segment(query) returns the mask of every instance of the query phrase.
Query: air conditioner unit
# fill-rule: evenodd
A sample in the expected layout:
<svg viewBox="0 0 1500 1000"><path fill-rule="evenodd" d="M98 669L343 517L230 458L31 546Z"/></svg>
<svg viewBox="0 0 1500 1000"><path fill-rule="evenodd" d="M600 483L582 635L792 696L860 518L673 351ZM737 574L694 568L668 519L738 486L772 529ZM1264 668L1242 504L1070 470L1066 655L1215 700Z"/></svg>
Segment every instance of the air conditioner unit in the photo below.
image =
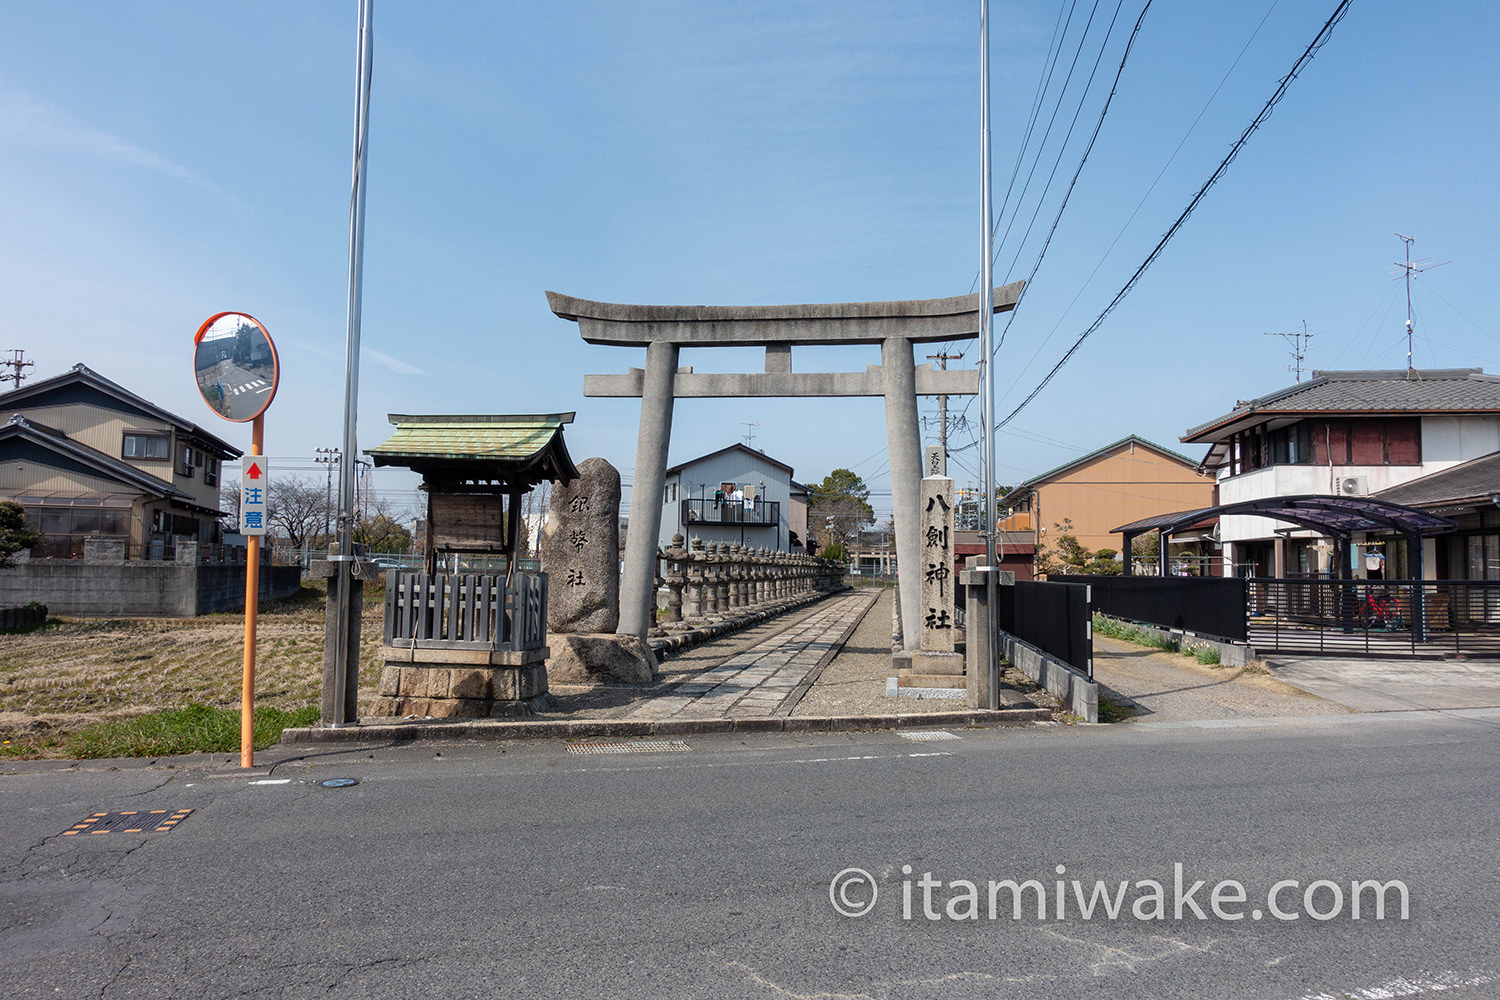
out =
<svg viewBox="0 0 1500 1000"><path fill-rule="evenodd" d="M1337 494L1341 496L1364 496L1369 494L1367 476L1348 476L1336 479Z"/></svg>

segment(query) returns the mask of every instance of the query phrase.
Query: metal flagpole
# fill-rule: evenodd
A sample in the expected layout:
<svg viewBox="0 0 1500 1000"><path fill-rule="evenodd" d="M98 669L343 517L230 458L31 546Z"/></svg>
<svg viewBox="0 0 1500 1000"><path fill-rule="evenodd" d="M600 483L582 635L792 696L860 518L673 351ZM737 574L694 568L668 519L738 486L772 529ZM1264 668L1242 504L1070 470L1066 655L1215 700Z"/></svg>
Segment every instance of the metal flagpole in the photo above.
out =
<svg viewBox="0 0 1500 1000"><path fill-rule="evenodd" d="M993 316L993 242L991 192L989 86L989 0L981 0L980 57L982 264L979 310L980 362L982 366L981 407L981 432L982 436L986 575L986 603L989 632L987 647L989 674L989 708L998 707L998 645L996 604L997 598L996 587L999 563L996 543L994 467L995 463L993 425L994 417L994 390L992 334Z"/></svg>
<svg viewBox="0 0 1500 1000"><path fill-rule="evenodd" d="M357 446L356 433L362 292L362 277L369 115L373 46L371 19L373 0L360 0L358 27L357 102L350 214L348 297L348 317L342 451L339 457L339 510L337 526L337 553L329 554L337 566L337 622L335 644L333 713L324 723L331 726L349 725L357 721L347 717L348 686L358 680L349 676L350 653L356 622L352 621L353 543Z"/></svg>

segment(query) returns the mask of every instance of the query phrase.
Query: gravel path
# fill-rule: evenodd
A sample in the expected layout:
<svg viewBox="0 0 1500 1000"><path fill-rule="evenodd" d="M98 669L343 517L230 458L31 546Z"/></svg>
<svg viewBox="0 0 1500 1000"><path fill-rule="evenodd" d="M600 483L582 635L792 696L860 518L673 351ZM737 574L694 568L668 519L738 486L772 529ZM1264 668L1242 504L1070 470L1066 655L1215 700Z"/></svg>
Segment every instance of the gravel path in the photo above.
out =
<svg viewBox="0 0 1500 1000"><path fill-rule="evenodd" d="M839 654L832 659L791 714L795 716L880 715L956 711L967 709L964 699L923 699L886 697L886 680L894 674L891 652L893 590L885 589L854 631Z"/></svg>
<svg viewBox="0 0 1500 1000"><path fill-rule="evenodd" d="M1135 702L1128 721L1191 721L1263 716L1291 716L1343 714L1348 708L1303 692L1259 670L1199 664L1195 659L1097 635L1094 639L1095 678L1108 690L1101 691L1101 701Z"/></svg>

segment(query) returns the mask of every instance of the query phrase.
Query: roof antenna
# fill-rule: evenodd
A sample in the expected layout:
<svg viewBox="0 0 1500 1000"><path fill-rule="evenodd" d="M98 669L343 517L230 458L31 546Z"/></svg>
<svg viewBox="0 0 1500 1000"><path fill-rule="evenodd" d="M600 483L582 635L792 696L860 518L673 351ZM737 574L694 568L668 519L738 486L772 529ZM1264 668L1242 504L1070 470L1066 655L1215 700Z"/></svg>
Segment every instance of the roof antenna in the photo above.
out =
<svg viewBox="0 0 1500 1000"><path fill-rule="evenodd" d="M761 422L754 422L742 421L741 423L748 428L744 436L744 443L748 446L753 446L755 435L754 428L760 426Z"/></svg>
<svg viewBox="0 0 1500 1000"><path fill-rule="evenodd" d="M1395 277L1405 279L1407 311L1406 326L1407 354L1407 371L1409 379L1416 377L1413 362L1412 346L1413 334L1413 321L1411 291L1411 280L1413 275L1451 262L1445 261L1435 264L1428 258L1413 261L1411 255L1412 245L1417 238L1396 233L1397 238L1405 243L1406 257L1405 262L1396 262L1393 266L1401 270Z"/></svg>
<svg viewBox="0 0 1500 1000"><path fill-rule="evenodd" d="M1292 345L1291 354L1293 361L1288 366L1288 370L1294 373L1296 382L1300 384L1301 370L1301 364L1305 357L1307 343L1314 335L1308 332L1305 319L1302 324L1303 328L1301 332L1268 332L1263 335L1283 337Z"/></svg>

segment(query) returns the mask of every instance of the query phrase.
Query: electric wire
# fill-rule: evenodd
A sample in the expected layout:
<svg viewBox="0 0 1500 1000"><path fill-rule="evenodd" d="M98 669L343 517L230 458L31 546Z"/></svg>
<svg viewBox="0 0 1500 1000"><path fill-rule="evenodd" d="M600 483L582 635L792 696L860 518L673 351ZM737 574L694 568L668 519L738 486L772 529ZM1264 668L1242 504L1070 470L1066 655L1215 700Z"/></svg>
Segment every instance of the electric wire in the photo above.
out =
<svg viewBox="0 0 1500 1000"><path fill-rule="evenodd" d="M1327 41L1335 27L1345 16L1351 0L1341 0L1338 6L1291 69L1281 80L1275 92L1233 145L1226 157L1190 201L1188 205L1110 302L1041 381L1011 413L993 427L997 430L1009 423L1037 397L1132 289L1186 222L1196 207L1229 168L1254 132L1260 128L1283 98L1291 84Z"/></svg>

